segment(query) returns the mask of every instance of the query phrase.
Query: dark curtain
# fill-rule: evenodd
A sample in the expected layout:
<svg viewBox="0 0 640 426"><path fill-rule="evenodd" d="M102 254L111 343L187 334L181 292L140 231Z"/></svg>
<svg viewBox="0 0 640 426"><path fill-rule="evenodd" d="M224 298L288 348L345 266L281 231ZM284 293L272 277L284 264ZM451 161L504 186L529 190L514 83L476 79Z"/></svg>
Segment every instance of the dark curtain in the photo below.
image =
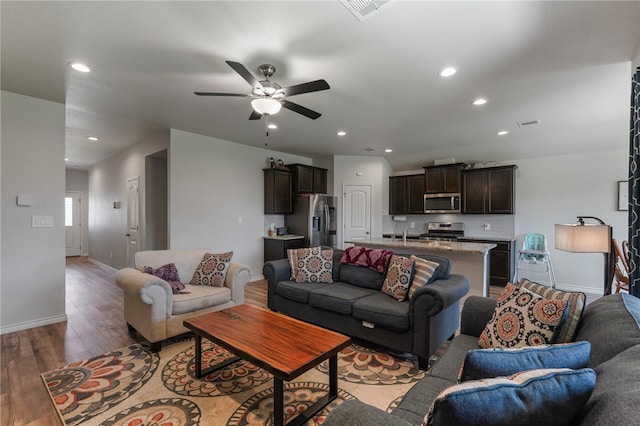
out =
<svg viewBox="0 0 640 426"><path fill-rule="evenodd" d="M637 67L632 78L630 120L630 147L629 170L629 236L628 236L630 255L629 269L630 277L630 293L640 298L640 67Z"/></svg>

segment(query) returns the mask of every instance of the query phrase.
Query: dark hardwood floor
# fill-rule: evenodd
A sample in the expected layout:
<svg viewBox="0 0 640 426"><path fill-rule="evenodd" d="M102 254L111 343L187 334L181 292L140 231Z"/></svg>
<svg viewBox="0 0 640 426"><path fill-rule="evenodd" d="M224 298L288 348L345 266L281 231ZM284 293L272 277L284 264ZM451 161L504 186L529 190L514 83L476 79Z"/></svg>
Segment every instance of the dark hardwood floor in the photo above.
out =
<svg viewBox="0 0 640 426"><path fill-rule="evenodd" d="M123 316L123 302L122 291L114 283L115 270L91 262L85 257L67 257L66 280L66 305L67 321L8 334L1 335L0 420L2 426L29 426L62 425L39 374L68 364L120 348L142 340L139 336L129 335ZM266 280L248 283L245 289L246 302L266 307Z"/></svg>

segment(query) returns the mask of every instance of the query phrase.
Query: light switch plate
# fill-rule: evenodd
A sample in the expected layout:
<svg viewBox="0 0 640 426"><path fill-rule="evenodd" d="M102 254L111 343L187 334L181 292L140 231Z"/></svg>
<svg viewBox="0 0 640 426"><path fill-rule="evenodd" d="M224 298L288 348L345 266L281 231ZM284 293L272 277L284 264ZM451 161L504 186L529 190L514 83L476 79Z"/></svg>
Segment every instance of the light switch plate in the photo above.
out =
<svg viewBox="0 0 640 426"><path fill-rule="evenodd" d="M18 206L31 206L33 203L33 198L32 194L26 193L21 193L17 195L17 199L16 202Z"/></svg>
<svg viewBox="0 0 640 426"><path fill-rule="evenodd" d="M40 227L53 227L53 217L51 216L32 216L32 226L33 228Z"/></svg>

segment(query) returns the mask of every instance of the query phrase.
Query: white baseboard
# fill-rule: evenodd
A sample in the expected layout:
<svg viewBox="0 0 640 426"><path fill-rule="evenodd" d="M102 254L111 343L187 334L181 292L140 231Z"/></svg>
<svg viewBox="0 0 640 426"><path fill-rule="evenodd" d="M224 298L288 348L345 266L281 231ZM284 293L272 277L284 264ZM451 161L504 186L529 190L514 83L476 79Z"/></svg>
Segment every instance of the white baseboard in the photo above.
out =
<svg viewBox="0 0 640 426"><path fill-rule="evenodd" d="M37 327L44 326L56 323L67 321L67 314L52 317L29 321L17 324L6 326L0 327L0 334L4 335L4 334L16 332Z"/></svg>
<svg viewBox="0 0 640 426"><path fill-rule="evenodd" d="M264 275L259 275L255 276L252 276L249 281L249 282L253 282L263 280L265 279Z"/></svg>
<svg viewBox="0 0 640 426"><path fill-rule="evenodd" d="M118 270L109 265L103 263L97 260L90 257L89 256L88 261L97 265L111 270L117 272Z"/></svg>

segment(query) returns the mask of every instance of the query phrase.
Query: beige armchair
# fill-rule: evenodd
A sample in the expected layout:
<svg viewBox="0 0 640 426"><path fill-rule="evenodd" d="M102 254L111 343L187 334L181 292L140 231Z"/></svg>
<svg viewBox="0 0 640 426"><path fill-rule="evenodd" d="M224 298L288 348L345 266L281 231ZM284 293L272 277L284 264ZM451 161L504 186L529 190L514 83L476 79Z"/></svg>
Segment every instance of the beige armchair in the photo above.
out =
<svg viewBox="0 0 640 426"><path fill-rule="evenodd" d="M189 284L200 262L209 249L201 248L188 250L163 250L141 251L135 254L135 268L125 268L117 272L115 282L124 292L124 316L130 331L135 330L151 343L151 349L155 352L159 351L165 339L190 331L183 326L183 321L188 318L223 309L244 303L244 289L251 276L251 272L247 266L237 263L230 263L223 287L214 287L206 285L193 285ZM189 294L173 294L170 285L164 280L136 269L145 266L157 268L168 263L175 263L181 280L186 286L185 291Z"/></svg>

